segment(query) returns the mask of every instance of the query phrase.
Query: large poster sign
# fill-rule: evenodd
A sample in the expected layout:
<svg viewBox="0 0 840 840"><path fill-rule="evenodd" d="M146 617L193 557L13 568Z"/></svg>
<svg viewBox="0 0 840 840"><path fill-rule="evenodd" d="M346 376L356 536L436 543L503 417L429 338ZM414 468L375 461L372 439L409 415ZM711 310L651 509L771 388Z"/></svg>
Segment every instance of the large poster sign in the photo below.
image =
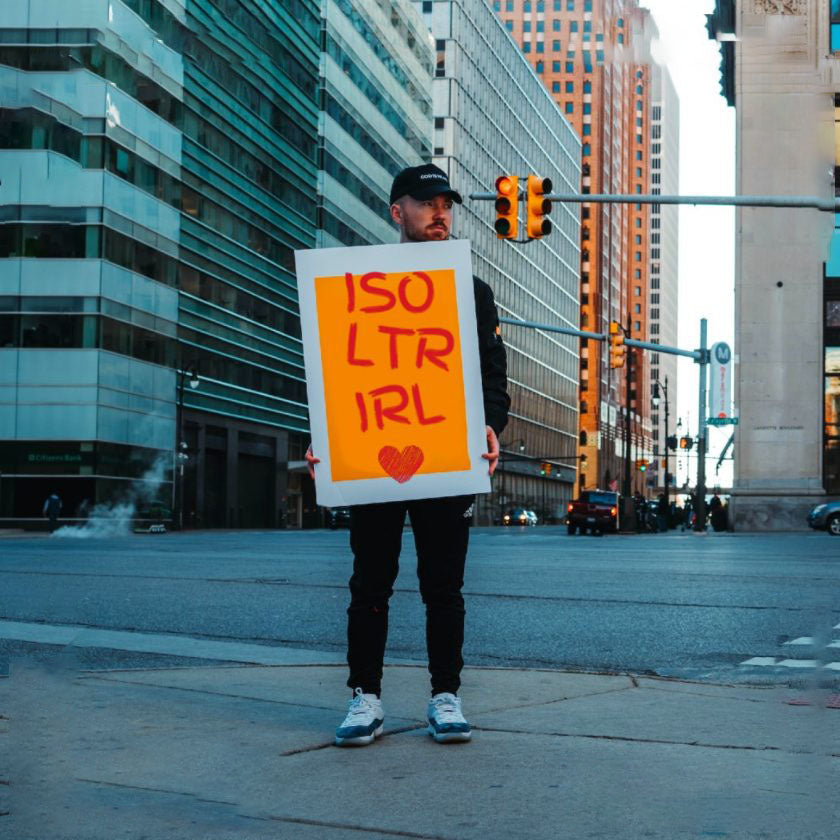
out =
<svg viewBox="0 0 840 840"><path fill-rule="evenodd" d="M711 347L709 395L709 419L726 419L731 417L732 367L732 353L729 345L724 342L718 342Z"/></svg>
<svg viewBox="0 0 840 840"><path fill-rule="evenodd" d="M330 506L488 492L486 442L477 340L470 248L467 241L454 241L296 251L296 259L313 450L321 462L316 468L317 503Z"/></svg>

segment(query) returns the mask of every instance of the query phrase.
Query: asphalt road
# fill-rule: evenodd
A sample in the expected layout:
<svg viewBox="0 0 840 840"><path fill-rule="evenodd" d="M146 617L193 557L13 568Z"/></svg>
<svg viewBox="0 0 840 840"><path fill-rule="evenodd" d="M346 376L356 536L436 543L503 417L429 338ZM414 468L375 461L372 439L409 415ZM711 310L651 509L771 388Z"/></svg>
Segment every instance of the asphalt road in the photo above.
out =
<svg viewBox="0 0 840 840"><path fill-rule="evenodd" d="M821 533L754 535L731 534L568 537L564 529L551 528L473 529L465 588L468 615L465 660L470 664L647 673L710 681L840 684L840 541ZM84 539L29 537L0 539L0 661L51 653L63 647L49 641L54 628L91 628L168 636L173 644L167 653L139 653L111 638L71 652L80 665L91 668L211 661L211 654L178 643L197 639L343 654L350 555L346 531L275 532L211 532ZM422 607L417 590L411 533L406 529L402 567L392 604L388 656L405 660L425 660ZM39 625L24 641L16 624ZM225 660L225 646L217 646L213 661Z"/></svg>

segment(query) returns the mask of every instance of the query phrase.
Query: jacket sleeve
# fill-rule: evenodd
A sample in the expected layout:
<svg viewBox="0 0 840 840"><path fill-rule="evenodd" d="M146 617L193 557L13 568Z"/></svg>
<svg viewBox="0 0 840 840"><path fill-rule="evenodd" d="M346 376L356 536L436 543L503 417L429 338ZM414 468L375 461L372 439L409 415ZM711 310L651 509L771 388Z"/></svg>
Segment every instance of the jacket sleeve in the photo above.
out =
<svg viewBox="0 0 840 840"><path fill-rule="evenodd" d="M478 278L474 278L474 285L477 326L483 397L486 424L492 427L498 437L507 424L510 399L507 390L507 367L506 352L501 336L498 314L491 287Z"/></svg>

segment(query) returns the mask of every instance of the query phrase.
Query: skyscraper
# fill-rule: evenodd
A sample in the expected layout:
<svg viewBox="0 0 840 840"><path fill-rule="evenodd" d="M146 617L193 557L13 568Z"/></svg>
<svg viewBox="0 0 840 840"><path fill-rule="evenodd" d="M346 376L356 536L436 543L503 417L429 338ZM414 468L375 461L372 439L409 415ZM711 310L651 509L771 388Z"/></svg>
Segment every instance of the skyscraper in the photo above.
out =
<svg viewBox="0 0 840 840"><path fill-rule="evenodd" d="M472 241L474 272L493 287L500 316L577 327L579 314L580 223L576 206L556 206L551 215L554 231L541 240L529 242L499 241L494 231L495 212L492 202L469 200L470 193L493 191L495 179L502 174L550 176L557 191L577 192L580 178L580 141L490 7L482 0L448 0L417 3L435 39L434 124L433 161L446 171L465 198L453 221L453 236ZM578 340L552 333L501 325L508 356L509 389L512 399L510 421L501 438L502 456L490 496L478 499L477 522L497 522L504 511L513 508L535 509L543 520L561 521L575 490L578 430L577 378Z"/></svg>
<svg viewBox="0 0 840 840"><path fill-rule="evenodd" d="M315 245L320 13L315 0L260 4L237 0L46 0L6 5L0 27L0 81L3 109L0 125L0 431L3 481L0 517L24 523L38 517L44 497L55 489L65 499L64 515L81 518L92 505L118 503L154 464L157 507L175 508L186 526L272 526L294 507L285 474L290 452L300 458L308 425L292 250Z"/></svg>
<svg viewBox="0 0 840 840"><path fill-rule="evenodd" d="M840 234L836 215L814 209L736 208L734 395L739 422L734 438L735 469L731 508L736 530L803 528L808 510L827 494L840 494ZM736 193L746 195L837 195L840 177L840 16L835 3L718 0L708 25L710 36L721 41L721 91L736 111Z"/></svg>
<svg viewBox="0 0 840 840"><path fill-rule="evenodd" d="M661 191L661 173L654 176L653 164L668 160L669 174L676 165L676 149L655 140L655 130L675 140L676 99L665 70L654 63L649 47L658 34L648 11L638 7L638 0L494 0L494 8L582 140L582 193L644 193ZM605 333L611 320L619 321L631 338L658 341L662 330L676 331L676 306L654 306L653 294L676 301L675 238L676 215L669 215L669 270L663 273L661 235L652 225L663 223L659 207L640 204L585 204L581 205L580 328ZM629 370L610 370L605 345L583 339L580 346L579 393L580 418L579 453L583 464L579 476L579 488L622 488L628 450L631 463L642 457L651 460L655 444L651 405L651 358L639 350L628 353ZM643 476L631 471L629 491L645 489ZM676 394L676 373L669 374L669 386ZM667 111L656 96L670 95ZM628 431L630 446L624 447Z"/></svg>

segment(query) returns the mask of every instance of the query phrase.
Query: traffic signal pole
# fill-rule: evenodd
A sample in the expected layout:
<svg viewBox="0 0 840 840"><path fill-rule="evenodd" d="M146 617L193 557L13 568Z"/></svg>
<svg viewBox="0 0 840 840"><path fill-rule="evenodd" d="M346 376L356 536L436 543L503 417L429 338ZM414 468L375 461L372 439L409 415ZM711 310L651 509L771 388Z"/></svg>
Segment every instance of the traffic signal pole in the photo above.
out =
<svg viewBox="0 0 840 840"><path fill-rule="evenodd" d="M700 352L703 356L699 362L700 366L698 412L699 423L698 428L698 461L696 487L697 510L694 531L705 532L705 520L706 510L705 495L706 491L705 466L707 443L706 411L707 407L707 365L709 361L707 346L707 321L704 317L700 323Z"/></svg>

